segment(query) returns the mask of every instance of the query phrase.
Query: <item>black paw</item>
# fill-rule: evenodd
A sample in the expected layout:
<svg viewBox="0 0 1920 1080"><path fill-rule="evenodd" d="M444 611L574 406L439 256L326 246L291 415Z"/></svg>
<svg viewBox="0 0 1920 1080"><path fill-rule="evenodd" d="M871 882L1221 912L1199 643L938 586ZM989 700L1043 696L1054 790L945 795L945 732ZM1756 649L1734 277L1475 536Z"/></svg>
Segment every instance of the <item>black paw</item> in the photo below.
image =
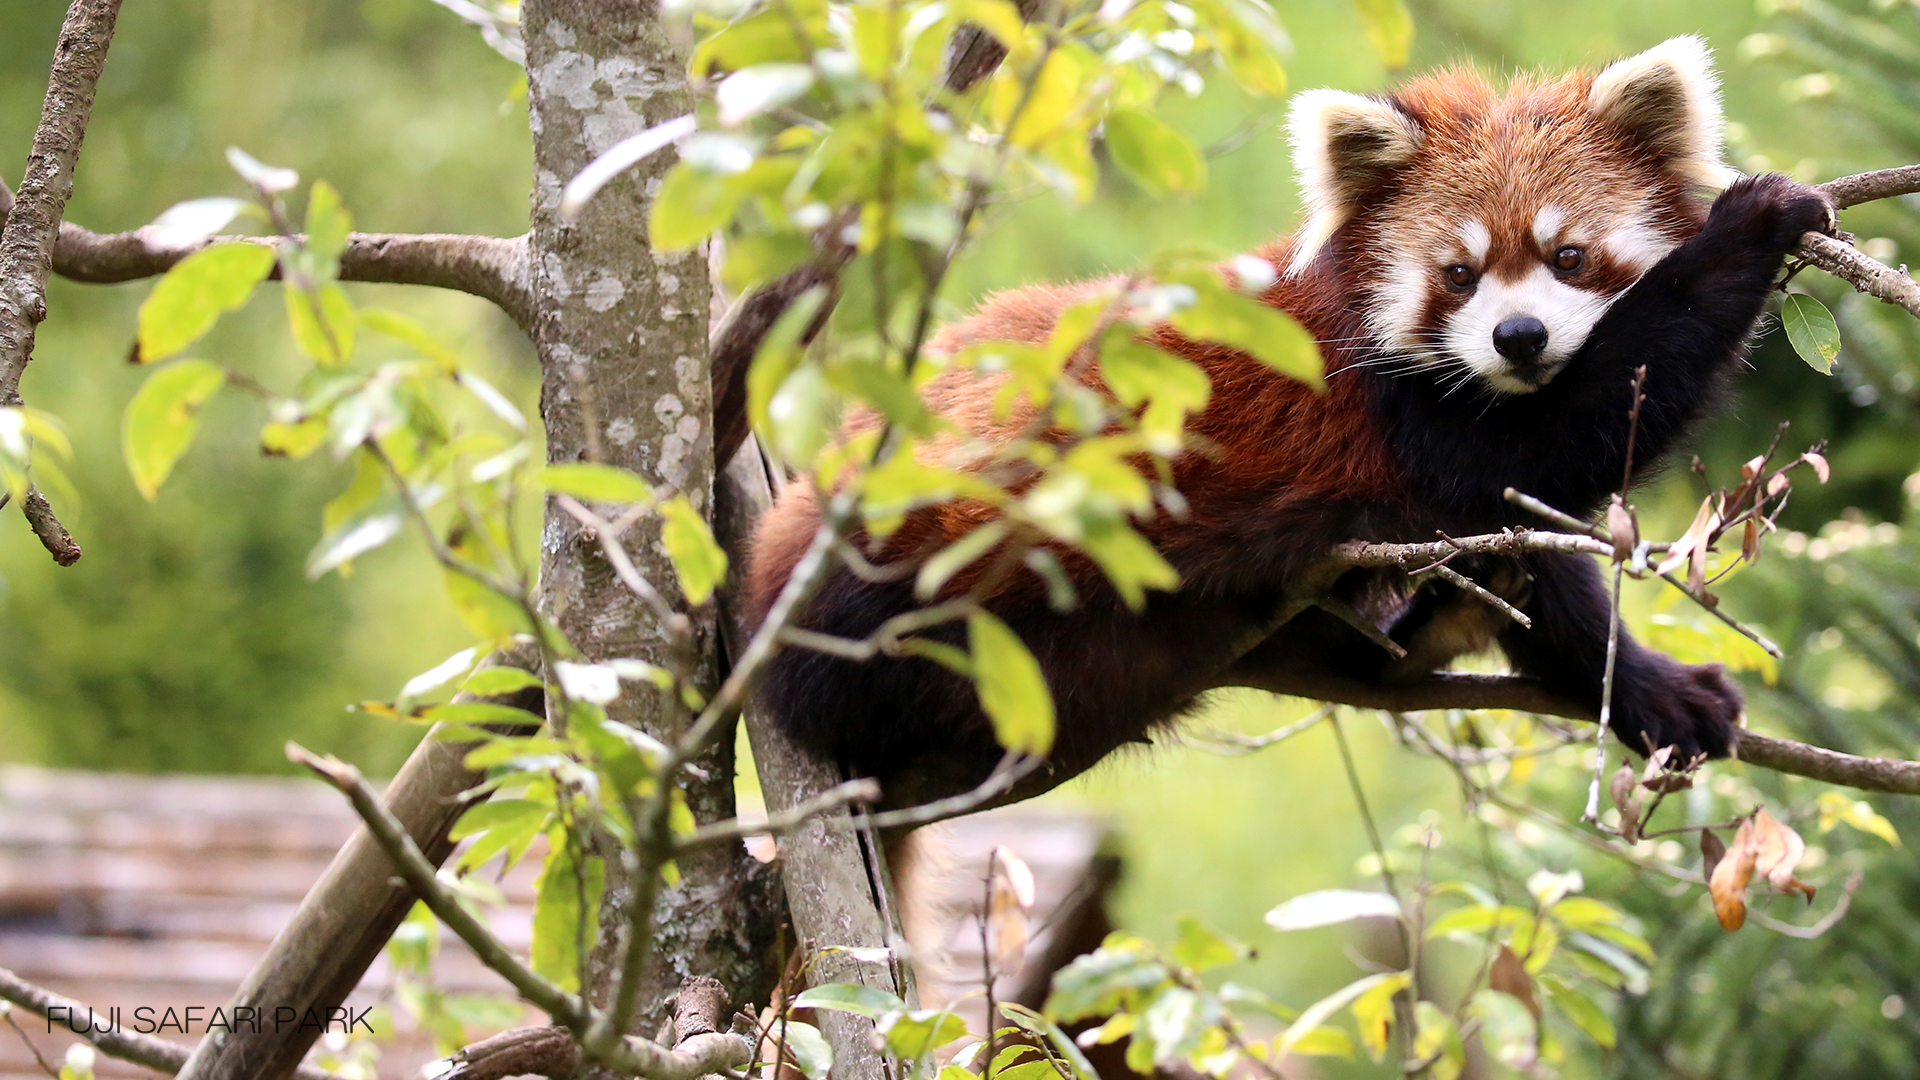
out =
<svg viewBox="0 0 1920 1080"><path fill-rule="evenodd" d="M1684 665L1656 655L1653 662L1630 671L1617 672L1611 728L1616 737L1630 749L1644 756L1664 746L1675 746L1672 762L1682 764L1700 755L1716 758L1728 756L1743 707L1743 693L1720 665Z"/></svg>
<svg viewBox="0 0 1920 1080"><path fill-rule="evenodd" d="M1738 179L1713 204L1706 231L1721 233L1731 241L1744 240L1771 253L1783 254L1795 248L1806 232L1830 234L1837 228L1836 210L1831 199L1821 191L1776 173Z"/></svg>

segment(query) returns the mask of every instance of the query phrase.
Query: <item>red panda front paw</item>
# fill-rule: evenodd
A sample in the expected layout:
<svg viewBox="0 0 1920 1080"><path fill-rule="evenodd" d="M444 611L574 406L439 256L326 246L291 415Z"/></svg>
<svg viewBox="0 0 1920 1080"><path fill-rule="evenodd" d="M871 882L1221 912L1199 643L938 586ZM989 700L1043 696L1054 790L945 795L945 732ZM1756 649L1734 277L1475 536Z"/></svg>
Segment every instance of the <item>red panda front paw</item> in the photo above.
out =
<svg viewBox="0 0 1920 1080"><path fill-rule="evenodd" d="M1807 232L1830 234L1838 227L1834 202L1824 192L1776 173L1738 179L1716 201L1710 213L1707 229L1747 240L1771 254L1784 254L1795 248Z"/></svg>
<svg viewBox="0 0 1920 1080"><path fill-rule="evenodd" d="M1717 759L1729 755L1743 709L1743 693L1720 665L1684 665L1654 653L1649 664L1617 672L1611 728L1616 737L1631 750L1643 756L1666 745L1676 747L1672 760L1680 764L1703 754Z"/></svg>

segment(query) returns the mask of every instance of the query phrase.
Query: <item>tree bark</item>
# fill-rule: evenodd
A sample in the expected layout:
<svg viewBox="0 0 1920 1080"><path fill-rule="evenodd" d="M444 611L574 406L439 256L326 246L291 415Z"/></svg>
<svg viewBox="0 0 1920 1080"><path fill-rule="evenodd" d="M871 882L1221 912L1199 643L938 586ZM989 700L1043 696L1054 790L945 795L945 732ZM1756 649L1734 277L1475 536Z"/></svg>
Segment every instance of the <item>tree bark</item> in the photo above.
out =
<svg viewBox="0 0 1920 1080"><path fill-rule="evenodd" d="M693 109L683 62L666 38L653 3L633 0L530 0L523 8L535 166L530 262L534 299L532 333L543 371L542 406L550 462L600 461L634 470L659 486L681 492L703 513L712 509L712 410L707 353L710 289L705 251L658 255L649 248L645 211L674 156L660 153L608 185L571 227L561 222L557 207L564 182L616 141ZM778 971L771 959L770 876L736 844L690 854L679 862L680 881L660 890L634 1033L651 1035L667 1017L666 1001L689 973L717 977L740 1001L764 1001ZM635 526L623 539L638 571L685 613L688 649L675 656L668 631L618 579L597 545L570 516L550 508L542 541L542 605L588 659L635 657L688 672L709 689L717 683L715 615L684 603L655 518ZM702 775L681 777L692 814L703 824L733 818L733 742L728 733L696 763ZM631 690L609 708L610 717L670 741L686 718L649 686ZM589 995L604 999L624 925L611 914L631 890L611 863L601 937L590 963Z"/></svg>

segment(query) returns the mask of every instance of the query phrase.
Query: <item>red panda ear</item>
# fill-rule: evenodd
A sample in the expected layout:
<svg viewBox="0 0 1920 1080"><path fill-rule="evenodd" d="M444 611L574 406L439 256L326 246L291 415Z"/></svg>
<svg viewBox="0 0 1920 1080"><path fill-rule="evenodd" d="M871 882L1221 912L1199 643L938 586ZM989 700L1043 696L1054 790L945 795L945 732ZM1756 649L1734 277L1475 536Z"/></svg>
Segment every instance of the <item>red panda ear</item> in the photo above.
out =
<svg viewBox="0 0 1920 1080"><path fill-rule="evenodd" d="M1722 160L1722 119L1718 82L1709 48L1701 38L1689 35L1672 38L1638 55L1614 63L1595 77L1588 95L1588 106L1598 117L1653 154L1664 166L1702 183L1720 188L1730 181L1732 173Z"/></svg>
<svg viewBox="0 0 1920 1080"><path fill-rule="evenodd" d="M1390 102L1342 91L1322 89L1303 92L1294 98L1287 121L1295 168L1309 216L1300 234L1289 273L1302 269L1362 199L1382 185L1417 152L1426 137L1418 123Z"/></svg>

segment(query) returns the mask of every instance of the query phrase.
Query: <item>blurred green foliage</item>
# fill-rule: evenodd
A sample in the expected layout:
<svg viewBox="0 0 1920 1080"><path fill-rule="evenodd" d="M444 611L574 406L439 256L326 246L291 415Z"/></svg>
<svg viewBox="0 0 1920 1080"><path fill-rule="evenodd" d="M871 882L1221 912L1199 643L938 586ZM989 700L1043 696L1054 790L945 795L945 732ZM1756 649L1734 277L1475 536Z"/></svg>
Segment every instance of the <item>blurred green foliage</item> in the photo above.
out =
<svg viewBox="0 0 1920 1080"><path fill-rule="evenodd" d="M109 769L279 770L284 739L347 754L375 773L398 763L408 733L341 711L347 702L382 696L465 641L425 553L401 544L360 561L355 576L308 583L300 568L318 533L320 505L350 478L321 455L296 464L253 458L259 410L237 399L218 402L159 503L140 499L117 452L120 414L141 376L125 364L143 286L55 286L24 396L67 422L82 510L61 509L88 554L74 569L57 570L10 511L0 522L0 758ZM525 227L530 155L517 70L426 0L169 0L126 9L82 160L69 217L99 230L133 228L183 197L240 193L220 154L230 144L338 185L365 230L517 233ZM1383 726L1349 722L1374 811L1401 843L1431 825L1456 869L1490 856L1514 892L1531 868L1582 869L1588 889L1637 915L1658 956L1645 997L1621 997L1618 1050L1570 1060L1563 1076L1911 1076L1920 1066L1920 972L1907 929L1920 913L1920 876L1909 850L1845 827L1826 834L1804 819L1822 911L1854 868L1867 873L1849 914L1820 939L1720 930L1702 899L1537 825L1482 834L1462 813L1452 772L1397 748ZM1711 478L1722 483L1788 419L1788 446L1830 439L1834 483L1799 488L1787 521L1801 530L1726 588L1728 603L1788 648L1776 682L1749 679L1753 725L1844 750L1910 756L1920 734L1920 587L1913 519L1920 338L1911 319L1809 274L1800 283L1835 308L1845 343L1833 380L1815 376L1774 336L1762 341L1737 408L1698 442ZM1583 5L1420 0L1410 67L1463 58L1499 70L1601 61L1683 32L1703 32L1722 55L1735 164L1813 179L1920 160L1920 26L1909 3L1624 0ZM1275 939L1259 919L1275 902L1320 888L1370 885L1366 838L1324 727L1250 758L1218 758L1169 747L1113 761L1056 799L1104 808L1122 823L1129 858L1120 921L1160 942L1186 913L1262 949L1239 977L1286 1002L1310 1002L1353 979L1349 949L1377 946L1334 927ZM954 296L1123 268L1171 247L1243 248L1291 226L1297 207L1277 109L1221 82L1158 115L1213 151L1201 197L1156 199L1107 171L1090 205L1068 213L1051 193L989 212L990 231L956 268ZM406 311L488 366L488 377L531 411L536 379L519 333L481 302L417 290L354 286L357 298ZM1291 85L1378 89L1390 81L1350 5L1288 0L1276 5L1299 50L1287 69ZM37 112L60 6L15 4L0 49L0 171L15 179ZM1820 787L1727 766L1670 812L1702 824L1744 807L1751 780L1773 805L1808 810ZM294 352L271 308L227 318L206 349L265 373L294 370ZM1845 223L1893 261L1920 247L1912 199L1851 210ZM1587 773L1571 749L1541 761L1532 800L1573 821ZM1205 719L1233 730L1266 731L1302 714L1299 704L1234 694ZM1699 498L1699 481L1680 468L1641 508L1676 533ZM1905 839L1920 842L1920 806L1872 799ZM1766 909L1782 919L1810 920L1781 899ZM1630 609L1646 629L1653 603L1641 594Z"/></svg>

